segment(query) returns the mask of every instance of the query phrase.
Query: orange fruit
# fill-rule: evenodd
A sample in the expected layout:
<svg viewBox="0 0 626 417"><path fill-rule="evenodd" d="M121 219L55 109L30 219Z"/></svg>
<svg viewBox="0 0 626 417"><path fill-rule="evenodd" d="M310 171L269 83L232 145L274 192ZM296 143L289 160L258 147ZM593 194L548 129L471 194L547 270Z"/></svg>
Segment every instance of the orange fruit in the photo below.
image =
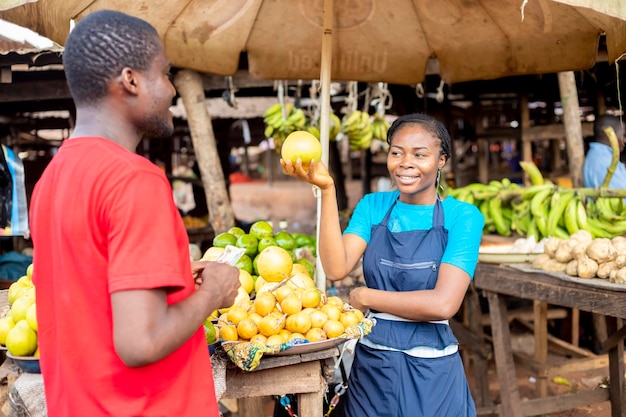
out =
<svg viewBox="0 0 626 417"><path fill-rule="evenodd" d="M315 308L320 305L322 299L320 290L316 288L305 288L302 293L302 306L306 308L310 307Z"/></svg>
<svg viewBox="0 0 626 417"><path fill-rule="evenodd" d="M319 328L311 328L305 335L306 339L310 341L310 342L314 342L326 340L328 338L326 334L323 329Z"/></svg>
<svg viewBox="0 0 626 417"><path fill-rule="evenodd" d="M295 240L291 234L289 232L285 231L280 231L275 234L274 238L278 246L279 246L287 250L293 250L295 247Z"/></svg>
<svg viewBox="0 0 626 417"><path fill-rule="evenodd" d="M291 275L293 265L293 261L290 254L284 249L277 246L269 246L259 254L257 258L257 268L259 275L269 282L279 282Z"/></svg>
<svg viewBox="0 0 626 417"><path fill-rule="evenodd" d="M250 234L245 234L237 238L236 245L237 247L245 249L245 254L249 256L249 257L253 257L257 254L258 250L258 239L254 236Z"/></svg>
<svg viewBox="0 0 626 417"><path fill-rule="evenodd" d="M272 225L267 221L260 220L253 223L250 228L249 234L253 235L259 240L265 237L273 237L274 233Z"/></svg>
<svg viewBox="0 0 626 417"><path fill-rule="evenodd" d="M311 326L314 328L323 328L323 326L329 319L327 315L327 314L320 310L316 310L310 314Z"/></svg>
<svg viewBox="0 0 626 417"><path fill-rule="evenodd" d="M219 234L214 237L212 242L215 247L225 248L229 245L233 246L236 244L237 238L237 237L232 234L227 232L224 232Z"/></svg>
<svg viewBox="0 0 626 417"><path fill-rule="evenodd" d="M322 153L322 147L320 141L312 134L306 131L294 131L288 135L282 144L281 151L281 158L285 161L290 160L294 165L299 158L306 169L312 160L321 161Z"/></svg>
<svg viewBox="0 0 626 417"><path fill-rule="evenodd" d="M356 325L360 322L359 316L353 311L346 311L348 312L343 312L340 317L339 321L343 324L344 328L347 328Z"/></svg>
<svg viewBox="0 0 626 417"><path fill-rule="evenodd" d="M342 311L344 307L344 302L340 297L336 296L330 296L332 297L328 297L325 304L335 305L341 309Z"/></svg>
<svg viewBox="0 0 626 417"><path fill-rule="evenodd" d="M251 318L247 318L240 321L237 325L237 332L239 336L243 339L249 339L256 335L259 332L257 324Z"/></svg>
<svg viewBox="0 0 626 417"><path fill-rule="evenodd" d="M264 335L260 334L257 334L250 338L250 342L254 342L264 344L266 344L267 339Z"/></svg>
<svg viewBox="0 0 626 417"><path fill-rule="evenodd" d="M261 321L258 326L260 333L267 337L278 334L284 327L285 321L281 315L272 313L264 317Z"/></svg>
<svg viewBox="0 0 626 417"><path fill-rule="evenodd" d="M311 278L313 278L315 273L315 265L313 262L306 258L302 258L297 260L296 259L296 263L304 266L308 273Z"/></svg>
<svg viewBox="0 0 626 417"><path fill-rule="evenodd" d="M339 336L343 334L345 330L344 325L338 320L330 319L324 324L323 329L326 334L328 338L334 338Z"/></svg>
<svg viewBox="0 0 626 417"><path fill-rule="evenodd" d="M262 319L262 316L257 313L253 310L254 311L250 312L249 311L248 318L252 320L258 325Z"/></svg>
<svg viewBox="0 0 626 417"><path fill-rule="evenodd" d="M329 319L338 321L341 315L342 311L335 305L330 304L326 304L321 307L321 311L322 311L327 315Z"/></svg>
<svg viewBox="0 0 626 417"><path fill-rule="evenodd" d="M286 283L294 288L314 288L316 287L315 283L312 278L308 274L308 272L301 270L298 266L294 269L292 266L291 279Z"/></svg>
<svg viewBox="0 0 626 417"><path fill-rule="evenodd" d="M219 334L221 339L228 341L237 341L239 337L236 326L228 324L229 325L221 325L219 329Z"/></svg>
<svg viewBox="0 0 626 417"><path fill-rule="evenodd" d="M259 238L258 246L258 250L259 254L261 252L268 247L273 246L279 246L273 236L265 236L260 239Z"/></svg>
<svg viewBox="0 0 626 417"><path fill-rule="evenodd" d="M248 318L248 313L246 309L239 305L234 305L228 312L228 321L235 325L239 325L237 324L244 319Z"/></svg>
<svg viewBox="0 0 626 417"><path fill-rule="evenodd" d="M283 313L290 315L300 312L302 309L302 302L298 296L294 293L290 294L280 302L280 306Z"/></svg>
<svg viewBox="0 0 626 417"><path fill-rule="evenodd" d="M304 335L300 333L291 333L291 334L288 339L288 341L294 340L295 339L306 339L305 335Z"/></svg>
<svg viewBox="0 0 626 417"><path fill-rule="evenodd" d="M288 295L292 293L293 289L288 286L284 285L283 286L274 291L274 293L278 302L282 302Z"/></svg>
<svg viewBox="0 0 626 417"><path fill-rule="evenodd" d="M233 227L231 227L227 232L233 235L237 238L245 234L245 232L242 228L235 226Z"/></svg>
<svg viewBox="0 0 626 417"><path fill-rule="evenodd" d="M286 342L285 341L284 339L281 335L275 334L276 335L269 336L266 341L266 345L269 346L279 345Z"/></svg>
<svg viewBox="0 0 626 417"><path fill-rule="evenodd" d="M306 333L311 327L311 319L309 315L303 312L299 312L288 316L285 323L286 329L293 333Z"/></svg>
<svg viewBox="0 0 626 417"><path fill-rule="evenodd" d="M257 295L254 301L254 308L255 312L262 316L266 316L273 310L276 305L276 299L274 295L270 292L266 291L267 292L262 292Z"/></svg>
<svg viewBox="0 0 626 417"><path fill-rule="evenodd" d="M254 290L255 286L255 282L250 273L243 269L239 269L239 280L242 288L249 294Z"/></svg>
<svg viewBox="0 0 626 417"><path fill-rule="evenodd" d="M218 247L214 246L207 248L201 259L201 261L215 261L221 254L225 252L225 248Z"/></svg>

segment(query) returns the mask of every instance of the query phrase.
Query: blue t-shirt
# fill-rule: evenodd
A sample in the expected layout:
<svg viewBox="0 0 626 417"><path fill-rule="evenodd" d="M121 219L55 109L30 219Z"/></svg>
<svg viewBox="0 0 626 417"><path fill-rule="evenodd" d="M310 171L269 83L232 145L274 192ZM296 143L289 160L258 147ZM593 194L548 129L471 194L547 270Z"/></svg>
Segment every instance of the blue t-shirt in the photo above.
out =
<svg viewBox="0 0 626 417"><path fill-rule="evenodd" d="M596 188L601 186L612 160L612 150L610 146L596 142L591 142L583 166L583 178L585 187ZM621 162L619 162L609 184L609 188L618 189L626 189L626 166Z"/></svg>
<svg viewBox="0 0 626 417"><path fill-rule="evenodd" d="M465 271L473 278L478 258L478 253L484 225L484 217L476 207L471 204L459 201L451 197L446 197L442 202L444 213L444 226L448 231L448 243L441 261L455 266ZM369 243L371 235L372 226L380 224L389 208L399 195L399 190L386 192L377 192L365 195L358 203L344 233L357 235ZM408 204L398 201L391 213L388 223L388 229L393 232L397 232L413 230L429 230L432 226L434 205L418 205Z"/></svg>

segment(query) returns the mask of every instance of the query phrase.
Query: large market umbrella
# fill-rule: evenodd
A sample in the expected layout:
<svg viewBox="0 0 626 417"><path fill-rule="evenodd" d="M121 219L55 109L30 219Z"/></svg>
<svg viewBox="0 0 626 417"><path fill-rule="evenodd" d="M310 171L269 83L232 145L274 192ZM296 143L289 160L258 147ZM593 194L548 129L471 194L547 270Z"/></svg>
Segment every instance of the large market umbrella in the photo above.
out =
<svg viewBox="0 0 626 417"><path fill-rule="evenodd" d="M439 0L166 0L158 2L119 0L30 0L25 4L0 12L0 18L25 26L63 45L70 27L70 20L78 20L91 12L101 9L114 9L144 18L155 26L164 40L173 66L220 75L232 75L238 70L241 53L246 51L250 75L267 79L321 79L322 130L323 160L328 158L327 128L330 79L401 84L415 84L423 81L428 68L437 68L443 82L451 83L527 74L551 73L591 68L596 63L600 36L605 35L609 61L614 62L626 52L626 16L621 0ZM0 11L5 2L9 7L28 0L0 0ZM201 86L197 78L189 77L196 86ZM188 92L189 103L194 93Z"/></svg>
<svg viewBox="0 0 626 417"><path fill-rule="evenodd" d="M626 49L626 22L618 17L626 15L624 2L618 0L334 0L331 79L414 84L424 80L429 60L436 59L442 79L448 83L526 74L551 73L590 68L596 62L599 36L605 32L609 59L613 63ZM106 8L118 10L142 17L151 22L162 35L174 66L220 75L233 75L238 68L241 52L247 52L250 73L255 77L269 79L316 79L320 77L322 42L323 0L165 0L157 2L118 0L41 0L0 12L0 18L25 26L62 45L70 28L70 19L78 19L95 10ZM562 3L593 5L594 9Z"/></svg>

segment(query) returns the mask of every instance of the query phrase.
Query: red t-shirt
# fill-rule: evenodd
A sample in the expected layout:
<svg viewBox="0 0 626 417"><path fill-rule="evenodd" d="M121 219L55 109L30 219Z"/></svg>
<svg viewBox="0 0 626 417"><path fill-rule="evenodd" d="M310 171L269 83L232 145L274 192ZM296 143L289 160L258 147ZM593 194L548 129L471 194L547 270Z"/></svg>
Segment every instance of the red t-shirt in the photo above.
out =
<svg viewBox="0 0 626 417"><path fill-rule="evenodd" d="M203 332L200 328L183 346L161 361L144 367L130 368L124 365L115 352L112 335L111 293L130 289L169 288L168 303L174 303L188 296L195 289L191 276L188 238L181 218L173 200L170 184L164 174L150 161L104 138L86 137L66 140L34 188L31 204L31 230L34 247L34 282L36 287L39 330L40 358L49 417L90 416L143 416L183 417L218 416L210 359Z"/></svg>

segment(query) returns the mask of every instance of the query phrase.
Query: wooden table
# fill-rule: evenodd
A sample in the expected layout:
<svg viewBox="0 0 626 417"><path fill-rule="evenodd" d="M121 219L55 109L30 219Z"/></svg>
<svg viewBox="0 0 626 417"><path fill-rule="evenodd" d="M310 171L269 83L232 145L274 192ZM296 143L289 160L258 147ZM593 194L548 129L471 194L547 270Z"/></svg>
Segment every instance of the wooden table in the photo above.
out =
<svg viewBox="0 0 626 417"><path fill-rule="evenodd" d="M237 399L238 417L257 417L263 415L262 396L278 396L288 394L297 394L298 404L298 417L319 417L323 415L324 397L327 385L324 370L327 361L339 355L339 350L336 346L325 350L305 354L282 356L264 356L257 368L250 372L246 372L234 366L226 368L226 391L221 398L232 398Z"/></svg>
<svg viewBox="0 0 626 417"><path fill-rule="evenodd" d="M626 292L607 289L569 281L543 273L524 272L506 265L479 263L475 274L474 285L488 296L496 368L500 384L501 403L500 416L517 417L545 414L610 400L612 417L626 417L626 403L624 394L624 339L626 332L622 319L626 318ZM506 303L503 295L544 302L553 305L574 308L606 316L609 337L603 344L603 350L608 352L608 361L610 385L609 390L599 389L560 396L554 396L521 402L517 385L514 361L511 345Z"/></svg>

